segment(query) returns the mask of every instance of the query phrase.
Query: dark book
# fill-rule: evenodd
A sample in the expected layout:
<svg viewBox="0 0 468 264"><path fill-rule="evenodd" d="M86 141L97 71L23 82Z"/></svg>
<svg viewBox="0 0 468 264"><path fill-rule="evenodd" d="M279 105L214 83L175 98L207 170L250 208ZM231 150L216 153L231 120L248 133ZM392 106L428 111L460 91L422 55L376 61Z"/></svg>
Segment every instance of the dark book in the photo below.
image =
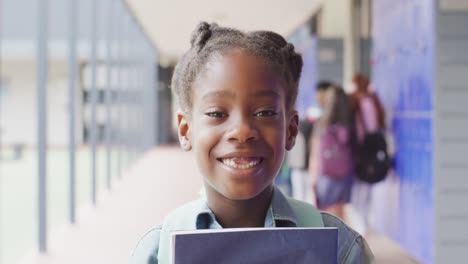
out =
<svg viewBox="0 0 468 264"><path fill-rule="evenodd" d="M337 264L337 254L338 232L337 228L242 228L238 229L217 229L186 231L179 231L171 233L171 241L170 264L231 264L250 263L281 264L285 263L304 264L318 263L323 264Z"/></svg>

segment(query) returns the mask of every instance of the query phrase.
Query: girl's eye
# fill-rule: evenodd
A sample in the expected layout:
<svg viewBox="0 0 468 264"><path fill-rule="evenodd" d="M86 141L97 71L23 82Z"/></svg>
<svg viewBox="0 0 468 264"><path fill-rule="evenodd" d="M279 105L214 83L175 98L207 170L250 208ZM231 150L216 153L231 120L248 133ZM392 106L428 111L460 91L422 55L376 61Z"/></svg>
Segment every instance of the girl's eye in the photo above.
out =
<svg viewBox="0 0 468 264"><path fill-rule="evenodd" d="M218 111L212 111L214 112L210 112L206 113L207 116L215 118L223 118L227 116L226 114Z"/></svg>
<svg viewBox="0 0 468 264"><path fill-rule="evenodd" d="M277 115L278 113L272 110L262 110L264 111L260 111L256 113L255 112L255 116L262 117L269 117Z"/></svg>

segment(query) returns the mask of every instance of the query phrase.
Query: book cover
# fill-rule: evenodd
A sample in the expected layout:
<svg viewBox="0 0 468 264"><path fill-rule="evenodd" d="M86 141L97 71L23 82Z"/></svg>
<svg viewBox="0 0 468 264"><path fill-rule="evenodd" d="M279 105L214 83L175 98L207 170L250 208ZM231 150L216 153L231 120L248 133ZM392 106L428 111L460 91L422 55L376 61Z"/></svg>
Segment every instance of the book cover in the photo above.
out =
<svg viewBox="0 0 468 264"><path fill-rule="evenodd" d="M337 254L338 232L337 228L244 228L242 229L231 229L180 231L171 233L171 249L170 256L171 264L195 264L199 263L210 264L230 264L251 263L259 264L263 263L274 264L286 263L305 264L317 263L324 264L337 264Z"/></svg>

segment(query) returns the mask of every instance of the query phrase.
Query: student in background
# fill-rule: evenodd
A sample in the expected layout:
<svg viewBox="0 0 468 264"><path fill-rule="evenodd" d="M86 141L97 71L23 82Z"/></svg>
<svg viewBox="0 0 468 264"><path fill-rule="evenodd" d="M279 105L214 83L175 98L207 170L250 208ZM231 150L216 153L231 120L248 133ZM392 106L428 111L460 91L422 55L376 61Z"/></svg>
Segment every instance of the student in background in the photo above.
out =
<svg viewBox="0 0 468 264"><path fill-rule="evenodd" d="M320 114L320 110L318 106L315 106L312 111L307 111L304 116L302 116L299 122L299 129L294 148L290 151L288 153L286 161L291 170L292 197L296 199L301 200L316 205L316 201L315 194L311 187L311 179L309 171L310 152L312 148L310 148L312 136L313 128ZM317 90L324 89L332 85L332 83L328 81L319 81L315 89Z"/></svg>
<svg viewBox="0 0 468 264"><path fill-rule="evenodd" d="M357 150L356 155L358 159L363 155L362 151L366 152L366 148L371 148L375 149L375 146L365 146L366 136L370 135L375 139L376 135L381 144L382 152L376 154L382 154L382 159L369 160L365 162L373 162L374 168L381 168L382 171L388 170L390 165L384 137L381 135L385 130L385 113L382 105L376 93L371 89L369 80L367 76L358 73L353 76L353 91L349 96L350 104L354 119L357 139L355 149ZM385 177L386 173L380 173L379 180L373 180L374 175L359 175L364 173L360 173L358 169L352 192L352 203L362 218L364 225L362 232L364 234L368 226L369 210L371 202L371 194L372 182L380 181L382 177ZM377 146L377 152L380 146Z"/></svg>
<svg viewBox="0 0 468 264"><path fill-rule="evenodd" d="M291 174L292 196L293 198L304 201L316 205L316 201L315 194L311 188L311 179L309 171L310 154L311 148L310 148L314 123L317 121L317 116L312 116L308 115L299 121L299 129L294 148L288 152L286 160L288 165L291 169ZM317 90L322 90L329 87L333 84L328 81L320 81L315 88Z"/></svg>
<svg viewBox="0 0 468 264"><path fill-rule="evenodd" d="M175 69L172 84L180 109L177 114L179 139L182 149L192 152L203 178L205 195L175 210L166 217L161 226L153 229L144 236L133 253L132 263L168 263L170 243L169 234L176 230L188 230L257 227L301 227L306 221L307 227L338 227L338 263L371 263L372 255L364 239L334 216L319 212L309 204L285 197L273 182L283 162L285 153L294 146L298 128L298 115L294 108L302 66L302 58L282 36L268 31L245 32L202 22L192 34L191 47L183 56ZM159 175L167 178L171 175Z"/></svg>
<svg viewBox="0 0 468 264"><path fill-rule="evenodd" d="M353 157L352 144L353 132L352 117L348 102L347 96L342 88L336 85L319 85L317 88L317 98L322 110L322 114L314 127L313 138L311 142L310 173L317 202L318 208L344 219L344 205L350 201L351 189L353 177Z"/></svg>
<svg viewBox="0 0 468 264"><path fill-rule="evenodd" d="M313 122L306 119L299 120L299 129L294 148L287 153L286 163L291 170L291 180L292 198L310 203L315 203L310 188L309 164L310 148L309 149L311 135L313 127Z"/></svg>

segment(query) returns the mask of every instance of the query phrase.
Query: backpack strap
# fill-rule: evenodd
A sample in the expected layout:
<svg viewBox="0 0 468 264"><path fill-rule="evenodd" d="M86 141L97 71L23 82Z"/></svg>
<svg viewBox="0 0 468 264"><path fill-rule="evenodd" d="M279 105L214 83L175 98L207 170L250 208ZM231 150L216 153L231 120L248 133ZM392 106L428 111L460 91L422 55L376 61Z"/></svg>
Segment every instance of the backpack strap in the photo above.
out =
<svg viewBox="0 0 468 264"><path fill-rule="evenodd" d="M154 239L157 240L157 243L155 247L154 247L155 249L150 256L148 260L148 264L158 264L158 258L160 238L160 231L162 230L158 229L160 230L156 230L154 235Z"/></svg>
<svg viewBox="0 0 468 264"><path fill-rule="evenodd" d="M321 213L310 204L300 201L288 197L288 202L296 216L297 226L300 227L324 227L324 225Z"/></svg>
<svg viewBox="0 0 468 264"><path fill-rule="evenodd" d="M363 117L363 114L361 108L361 100L363 99L359 99L357 115L359 120L361 123L363 128L364 134L367 134L369 129L368 128L366 123Z"/></svg>
<svg viewBox="0 0 468 264"><path fill-rule="evenodd" d="M161 227L157 227L152 229L146 234L141 238L133 252L131 257L130 264L139 264L143 263L148 264L158 264L158 254L160 239L160 235Z"/></svg>
<svg viewBox="0 0 468 264"><path fill-rule="evenodd" d="M196 215L195 213L200 204L199 200L195 200L183 206L178 208L165 217L161 229L159 239L159 252L157 252L157 259L162 263L169 263L170 256L169 255L171 245L170 244L170 233L173 231L191 230L195 230Z"/></svg>

